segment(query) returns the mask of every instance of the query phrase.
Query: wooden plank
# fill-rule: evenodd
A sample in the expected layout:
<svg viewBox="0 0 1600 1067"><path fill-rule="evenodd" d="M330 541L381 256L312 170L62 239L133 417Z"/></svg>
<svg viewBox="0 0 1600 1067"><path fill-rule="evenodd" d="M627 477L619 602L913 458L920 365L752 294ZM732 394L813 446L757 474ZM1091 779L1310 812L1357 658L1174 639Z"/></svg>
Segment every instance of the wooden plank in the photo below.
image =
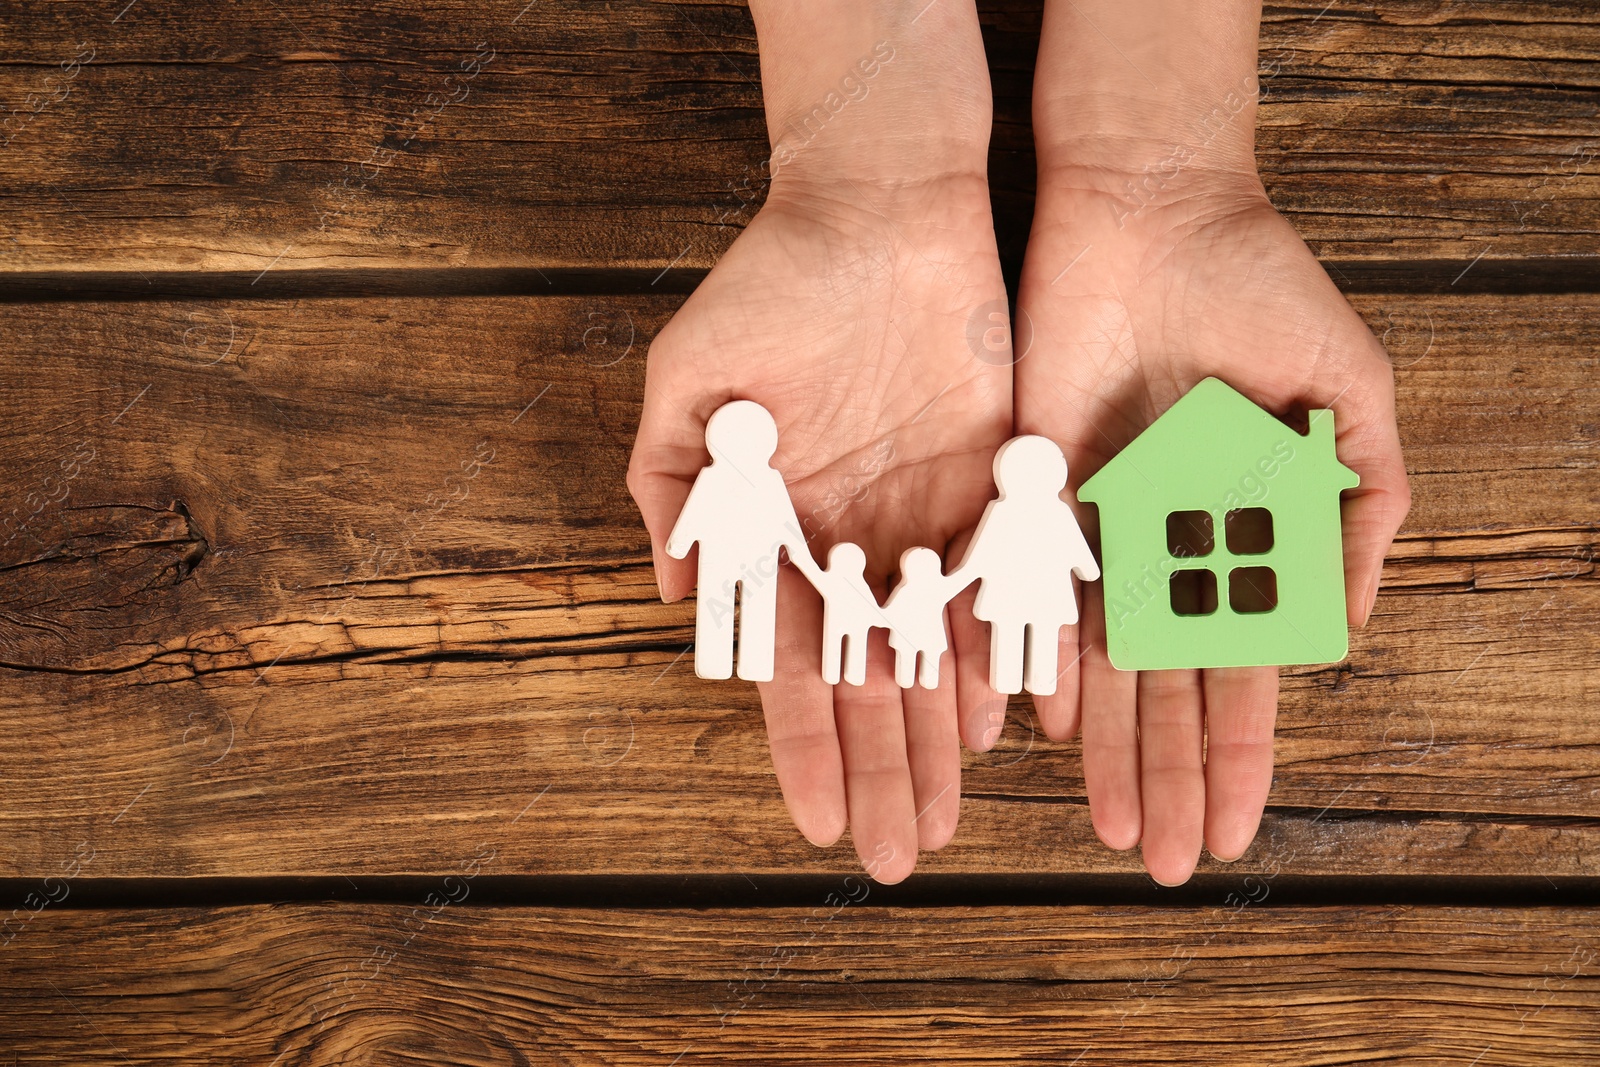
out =
<svg viewBox="0 0 1600 1067"><path fill-rule="evenodd" d="M1386 1062L1512 1067L1600 1063L1600 947L1591 910L1380 907L1167 909L1093 908L883 909L871 904L871 887L852 878L808 908L766 912L543 910L451 905L472 895L466 867L414 906L341 905L40 912L0 950L0 1032L18 1062L87 1064L162 1061L276 1063L703 1064L798 1058L827 1063L1004 1063L1147 1064L1154 1048L1175 1061L1290 1065Z"/></svg>
<svg viewBox="0 0 1600 1067"><path fill-rule="evenodd" d="M44 877L89 839L100 877L419 873L510 824L537 797L539 819L501 848L506 873L607 874L851 870L850 849L813 850L790 827L772 777L753 689L698 681L687 667L691 606L656 604L644 533L622 482L641 392L644 344L674 308L672 297L12 304L0 309L10 347L0 355L0 498L10 502L0 554L0 876ZM1388 567L1388 589L1345 666L1286 677L1271 816L1245 867L1317 874L1600 874L1600 725L1594 718L1600 603L1596 572L1600 379L1583 333L1597 297L1359 297L1395 352L1417 505ZM968 758L962 828L930 872L1135 872L1138 857L1105 851L1089 829L1077 748L1035 738L1022 709L996 753Z"/></svg>
<svg viewBox="0 0 1600 1067"><path fill-rule="evenodd" d="M753 32L742 4L623 0L602 10L572 0L488 5L449 0L423 7L298 1L219 8L197 21L180 0L77 7L27 0L0 12L6 55L0 58L0 186L8 190L7 234L0 238L0 282L59 272L105 272L147 285L158 272L234 271L247 281L264 271L438 268L698 270L711 266L759 201L766 145ZM1272 196L1334 268L1435 260L1442 285L1482 252L1479 273L1522 257L1590 257L1600 220L1600 181L1595 165L1600 12L1564 3L1490 0L1463 8L1430 0L1269 7L1262 37L1261 166ZM1033 188L1029 95L1041 0L985 4L986 37L996 88L993 185L1009 258L1018 258Z"/></svg>
<svg viewBox="0 0 1600 1067"><path fill-rule="evenodd" d="M1263 104L1258 125L1258 157L1271 197L1339 278L1342 261L1371 259L1468 260L1484 255L1475 270L1515 257L1553 258L1570 272L1572 257L1591 257L1594 247L1581 233L1592 231L1600 194L1595 127L1600 108L1594 59L1600 52L1600 13L1551 2L1497 4L1465 10L1450 4L1423 0L1397 4L1336 3L1267 9L1262 32ZM1455 280L1458 267L1437 277L1441 288Z"/></svg>

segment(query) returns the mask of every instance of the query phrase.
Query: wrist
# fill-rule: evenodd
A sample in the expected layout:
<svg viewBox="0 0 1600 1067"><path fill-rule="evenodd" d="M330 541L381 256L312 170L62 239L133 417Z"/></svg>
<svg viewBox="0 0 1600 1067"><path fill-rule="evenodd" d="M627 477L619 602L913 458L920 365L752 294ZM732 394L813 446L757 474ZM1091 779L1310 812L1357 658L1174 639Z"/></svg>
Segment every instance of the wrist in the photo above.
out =
<svg viewBox="0 0 1600 1067"><path fill-rule="evenodd" d="M1047 0L1032 106L1041 186L1061 174L1083 179L1098 172L1122 191L1129 180L1152 187L1256 181L1254 130L1259 78L1257 73L1259 0Z"/></svg>
<svg viewBox="0 0 1600 1067"><path fill-rule="evenodd" d="M905 174L872 178L792 169L783 173L769 185L761 213L765 215L782 215L830 227L849 238L880 231L885 238L917 245L941 235L960 233L992 233L993 222L986 175L966 173L932 173L915 177Z"/></svg>
<svg viewBox="0 0 1600 1067"><path fill-rule="evenodd" d="M810 0L802 6L789 0L750 0L760 45L764 101L772 152L764 165L776 191L786 184L799 188L852 180L887 187L986 176L991 114L990 88L975 9L970 0L945 0L930 7L922 0Z"/></svg>
<svg viewBox="0 0 1600 1067"><path fill-rule="evenodd" d="M1066 226L1081 244L1102 247L1110 245L1149 248L1191 232L1262 211L1275 211L1254 169L1204 169L1170 148L1165 160L1133 170L1123 166L1058 162L1046 170L1041 164L1035 210L1035 226Z"/></svg>

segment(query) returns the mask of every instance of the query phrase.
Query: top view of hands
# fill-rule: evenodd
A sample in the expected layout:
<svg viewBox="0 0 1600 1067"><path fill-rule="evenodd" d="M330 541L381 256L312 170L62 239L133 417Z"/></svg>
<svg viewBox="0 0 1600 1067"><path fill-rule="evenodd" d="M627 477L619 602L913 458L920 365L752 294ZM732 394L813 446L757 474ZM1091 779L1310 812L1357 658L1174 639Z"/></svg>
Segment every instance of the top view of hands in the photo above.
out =
<svg viewBox="0 0 1600 1067"><path fill-rule="evenodd" d="M816 558L840 540L860 543L880 599L905 548L924 544L957 561L994 490L991 462L1000 444L1018 433L1048 436L1066 452L1072 492L1197 382L1213 374L1277 414L1332 407L1340 459L1362 477L1342 506L1349 620L1363 625L1376 595L1383 558L1409 506L1388 357L1263 191L1253 158L1259 4L1234 0L1047 0L1034 88L1038 202L1017 296L1019 350L1012 352L986 178L992 98L973 0L752 0L772 154L766 203L650 348L644 409L628 477L651 537L662 597L673 602L694 589L695 560L669 558L665 541L703 464L706 419L728 400L755 399L773 413L781 434L772 465L782 472ZM759 685L775 770L796 827L814 844L829 845L848 828L867 872L886 884L908 876L920 849L940 849L956 832L961 744L980 752L996 743L1006 700L989 687L987 625L972 618L973 588L948 606L949 644L936 690L898 688L882 631L875 632L864 686L822 682L818 596L790 565L780 569L775 678ZM1189 878L1203 848L1224 861L1242 856L1255 835L1270 784L1278 679L1275 667L1120 673L1106 659L1099 593L1083 590L1082 625L1062 629L1056 693L1033 698L1044 733L1060 741L1082 732L1084 774L1095 832L1112 849L1140 847L1150 876L1171 886ZM1079 514L1093 540L1093 509Z"/></svg>

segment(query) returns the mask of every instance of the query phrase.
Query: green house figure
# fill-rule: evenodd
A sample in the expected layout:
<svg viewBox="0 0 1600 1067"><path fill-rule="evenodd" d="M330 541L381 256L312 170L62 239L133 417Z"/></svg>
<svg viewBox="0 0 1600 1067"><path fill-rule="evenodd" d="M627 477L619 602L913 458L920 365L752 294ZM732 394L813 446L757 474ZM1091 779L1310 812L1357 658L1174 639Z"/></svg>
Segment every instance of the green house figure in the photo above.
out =
<svg viewBox="0 0 1600 1067"><path fill-rule="evenodd" d="M1080 488L1078 498L1098 505L1108 652L1116 669L1135 670L1327 663L1344 659L1348 642L1341 538L1340 491L1358 485L1358 475L1337 460L1332 410L1312 410L1304 437L1215 377L1200 382Z"/></svg>

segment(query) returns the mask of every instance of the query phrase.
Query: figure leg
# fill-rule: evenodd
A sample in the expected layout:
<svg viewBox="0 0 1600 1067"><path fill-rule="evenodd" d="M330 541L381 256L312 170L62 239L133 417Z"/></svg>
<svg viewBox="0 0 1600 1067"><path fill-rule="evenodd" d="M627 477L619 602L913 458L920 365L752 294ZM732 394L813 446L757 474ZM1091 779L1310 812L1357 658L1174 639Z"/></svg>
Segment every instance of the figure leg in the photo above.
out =
<svg viewBox="0 0 1600 1067"><path fill-rule="evenodd" d="M739 627L738 678L750 681L771 681L774 676L775 630L777 599L777 579L739 582Z"/></svg>
<svg viewBox="0 0 1600 1067"><path fill-rule="evenodd" d="M1025 633L1023 627L1015 627L994 620L991 624L991 687L1001 694L1014 694L1022 691L1023 660Z"/></svg>
<svg viewBox="0 0 1600 1067"><path fill-rule="evenodd" d="M1025 689L1035 695L1050 695L1055 693L1058 679L1058 657L1060 633L1059 626L1034 623L1027 626L1027 652L1025 678Z"/></svg>
<svg viewBox="0 0 1600 1067"><path fill-rule="evenodd" d="M915 685L916 655L915 647L900 643L890 642L894 653L894 671L896 684L903 689L908 689Z"/></svg>
<svg viewBox="0 0 1600 1067"><path fill-rule="evenodd" d="M704 679L727 679L733 674L735 609L732 597L723 592L722 584L702 571L699 578L696 606L695 651L695 674Z"/></svg>
<svg viewBox="0 0 1600 1067"><path fill-rule="evenodd" d="M849 684L856 686L864 685L866 678L867 650L869 632L867 628L857 631L853 631L846 635L844 680Z"/></svg>
<svg viewBox="0 0 1600 1067"><path fill-rule="evenodd" d="M840 682L841 657L842 646L848 637L832 628L825 628L823 636L822 653L822 673L824 681L832 686Z"/></svg>
<svg viewBox="0 0 1600 1067"><path fill-rule="evenodd" d="M949 635L946 628L942 625L927 635L928 641L922 646L921 656L920 684L926 689L936 689L939 683L940 667L940 660L943 654L949 647Z"/></svg>

